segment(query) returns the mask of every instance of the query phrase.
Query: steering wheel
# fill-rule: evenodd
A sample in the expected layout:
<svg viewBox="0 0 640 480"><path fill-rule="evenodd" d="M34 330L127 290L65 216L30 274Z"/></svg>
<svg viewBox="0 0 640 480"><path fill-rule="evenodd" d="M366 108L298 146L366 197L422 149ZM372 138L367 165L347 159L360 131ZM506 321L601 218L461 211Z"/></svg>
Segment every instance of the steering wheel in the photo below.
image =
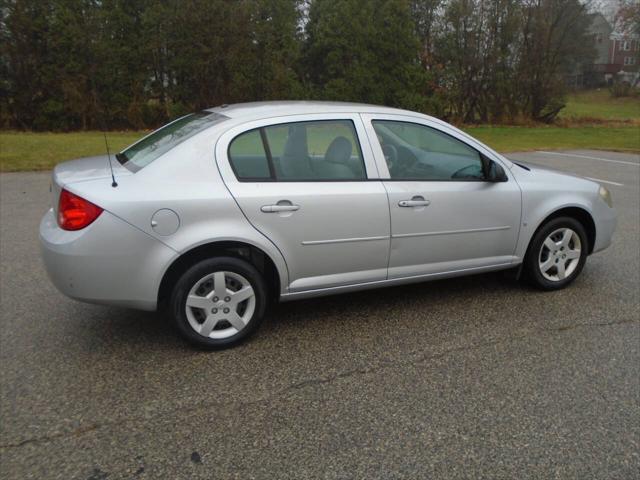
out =
<svg viewBox="0 0 640 480"><path fill-rule="evenodd" d="M396 168L398 159L398 155L396 147L390 144L383 144L382 149L388 168L390 172Z"/></svg>
<svg viewBox="0 0 640 480"><path fill-rule="evenodd" d="M398 146L397 161L393 173L400 177L405 174L411 170L413 166L418 163L418 158L413 151L408 148L404 146Z"/></svg>

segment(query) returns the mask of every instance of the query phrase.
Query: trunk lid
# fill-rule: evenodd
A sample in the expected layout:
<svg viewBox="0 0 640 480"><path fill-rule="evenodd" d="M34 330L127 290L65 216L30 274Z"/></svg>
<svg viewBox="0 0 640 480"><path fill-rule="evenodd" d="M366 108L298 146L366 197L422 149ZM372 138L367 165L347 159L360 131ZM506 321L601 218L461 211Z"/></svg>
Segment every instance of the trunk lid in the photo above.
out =
<svg viewBox="0 0 640 480"><path fill-rule="evenodd" d="M56 166L53 173L57 183L63 186L82 181L99 179L100 178L106 178L110 179L111 174L108 157L107 155L96 156L77 159L61 163ZM133 174L129 170L124 167L116 160L115 156L111 156L111 161L116 179L120 176Z"/></svg>
<svg viewBox="0 0 640 480"><path fill-rule="evenodd" d="M52 175L51 189L52 197L52 206L57 216L58 211L58 203L61 191L65 186L77 183L91 180L104 179L105 182L111 183L111 173L107 154L90 157L82 158L69 161L58 164L54 169ZM112 155L111 160L116 181L124 176L132 175L131 171L124 167Z"/></svg>

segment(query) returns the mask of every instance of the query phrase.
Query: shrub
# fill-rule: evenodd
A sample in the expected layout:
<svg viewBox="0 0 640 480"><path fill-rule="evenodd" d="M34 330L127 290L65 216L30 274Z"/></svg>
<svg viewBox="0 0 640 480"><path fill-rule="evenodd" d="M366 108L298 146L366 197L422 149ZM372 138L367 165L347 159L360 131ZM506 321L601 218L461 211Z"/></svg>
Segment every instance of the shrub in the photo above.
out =
<svg viewBox="0 0 640 480"><path fill-rule="evenodd" d="M610 88L611 95L615 98L622 97L627 97L632 95L632 88L630 84L626 82L614 82Z"/></svg>

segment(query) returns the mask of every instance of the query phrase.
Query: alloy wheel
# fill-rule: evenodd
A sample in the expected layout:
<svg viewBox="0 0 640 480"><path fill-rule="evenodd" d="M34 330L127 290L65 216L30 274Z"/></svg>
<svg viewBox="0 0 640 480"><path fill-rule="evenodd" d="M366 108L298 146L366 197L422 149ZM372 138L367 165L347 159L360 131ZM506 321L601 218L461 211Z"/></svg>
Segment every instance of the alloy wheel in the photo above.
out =
<svg viewBox="0 0 640 480"><path fill-rule="evenodd" d="M547 236L540 249L538 260L539 269L544 278L553 282L559 282L571 276L578 266L580 261L582 244L579 236L573 229L564 227L557 229Z"/></svg>

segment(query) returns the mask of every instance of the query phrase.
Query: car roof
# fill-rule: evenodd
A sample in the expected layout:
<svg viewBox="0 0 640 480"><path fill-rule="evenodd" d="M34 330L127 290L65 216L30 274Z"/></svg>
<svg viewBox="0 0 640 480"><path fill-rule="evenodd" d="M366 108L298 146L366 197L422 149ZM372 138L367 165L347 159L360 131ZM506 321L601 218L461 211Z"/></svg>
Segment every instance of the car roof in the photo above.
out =
<svg viewBox="0 0 640 480"><path fill-rule="evenodd" d="M236 119L250 118L259 119L287 115L322 113L380 113L416 116L430 118L425 115L411 111L381 106L357 103L328 101L264 101L223 105L207 109L207 111L215 112Z"/></svg>
<svg viewBox="0 0 640 480"><path fill-rule="evenodd" d="M344 113L351 113L399 115L427 120L435 124L457 132L458 136L474 143L479 144L501 158L509 165L510 161L466 133L440 119L414 111L369 104L333 101L272 101L252 102L222 105L205 110L226 116L230 121L215 124L211 129L228 129L241 124L256 120L260 120L293 115Z"/></svg>
<svg viewBox="0 0 640 480"><path fill-rule="evenodd" d="M333 101L262 101L222 105L206 109L205 110L222 116L225 120L221 122L213 122L209 128L205 128L191 138L201 138L205 136L215 135L219 136L223 133L238 126L258 120L267 120L272 118L296 115L327 114L337 113L350 114L364 114L399 115L426 120L445 129L450 136L453 129L453 136L465 140L476 148L485 149L491 155L500 157L510 169L512 162L458 128L437 118L413 111L369 104ZM152 162L155 165L163 162Z"/></svg>

